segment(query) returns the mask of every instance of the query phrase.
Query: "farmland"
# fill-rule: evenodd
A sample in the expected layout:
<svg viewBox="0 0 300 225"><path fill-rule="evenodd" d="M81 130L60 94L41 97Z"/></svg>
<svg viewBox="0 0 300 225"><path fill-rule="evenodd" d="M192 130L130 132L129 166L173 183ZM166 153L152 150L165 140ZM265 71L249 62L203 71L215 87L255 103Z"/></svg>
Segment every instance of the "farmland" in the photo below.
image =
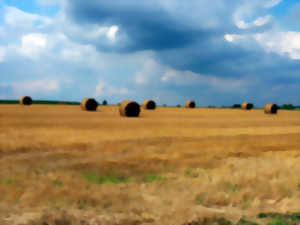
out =
<svg viewBox="0 0 300 225"><path fill-rule="evenodd" d="M78 216L98 219L103 224L181 224L204 217L220 216L232 221L238 221L242 216L253 221L257 220L256 215L262 212L273 212L284 213L300 211L300 111L291 111L279 110L277 115L265 115L262 110L245 111L238 109L212 109L198 108L194 109L159 107L154 111L142 110L139 118L120 117L117 106L100 106L97 112L82 111L79 106L63 105L33 105L28 107L17 105L0 105L0 224L15 224L40 217L45 212L54 214L64 211Z"/></svg>

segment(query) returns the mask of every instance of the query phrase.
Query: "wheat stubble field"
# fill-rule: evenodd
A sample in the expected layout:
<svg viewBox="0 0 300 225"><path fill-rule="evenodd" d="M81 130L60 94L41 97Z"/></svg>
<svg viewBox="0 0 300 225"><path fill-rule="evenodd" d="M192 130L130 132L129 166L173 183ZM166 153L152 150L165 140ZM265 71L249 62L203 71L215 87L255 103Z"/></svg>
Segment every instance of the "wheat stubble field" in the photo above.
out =
<svg viewBox="0 0 300 225"><path fill-rule="evenodd" d="M35 105L28 107L17 105L1 105L0 112L0 224L43 224L31 222L45 214L54 215L66 212L70 215L83 218L91 224L170 224L179 225L207 217L220 216L236 222L242 217L256 221L256 215L261 212L273 212L284 213L300 211L300 111L288 111L280 110L277 115L265 115L262 110L245 111L234 109L194 109L159 107L154 111L142 110L139 118L121 118L117 106L100 106L97 112L89 112L80 110L79 106L51 105Z"/></svg>

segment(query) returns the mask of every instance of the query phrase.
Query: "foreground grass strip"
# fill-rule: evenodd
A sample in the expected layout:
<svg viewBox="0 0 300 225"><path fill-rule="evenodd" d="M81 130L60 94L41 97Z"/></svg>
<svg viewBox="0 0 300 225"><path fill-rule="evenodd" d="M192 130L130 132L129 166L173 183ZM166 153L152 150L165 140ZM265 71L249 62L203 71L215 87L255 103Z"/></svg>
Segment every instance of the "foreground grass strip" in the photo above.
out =
<svg viewBox="0 0 300 225"><path fill-rule="evenodd" d="M300 212L296 212L298 213L288 214L270 213L262 213L258 214L257 218L270 218L270 221L266 224L269 225L300 225Z"/></svg>
<svg viewBox="0 0 300 225"><path fill-rule="evenodd" d="M230 221L224 218L205 218L203 219L198 221L194 221L189 223L182 224L185 225L258 225L258 224L254 222L248 221L244 219L243 218L238 221L238 223L234 224Z"/></svg>
<svg viewBox="0 0 300 225"><path fill-rule="evenodd" d="M296 213L290 214L268 213L261 213L256 216L260 219L267 219L267 222L258 223L251 221L246 220L245 218L241 218L237 223L233 223L225 218L219 218L213 217L215 218L206 218L191 222L183 224L184 225L300 225L300 212Z"/></svg>
<svg viewBox="0 0 300 225"><path fill-rule="evenodd" d="M240 221L236 224L239 225L259 225L257 223L245 220L246 219L240 219Z"/></svg>
<svg viewBox="0 0 300 225"><path fill-rule="evenodd" d="M269 213L260 213L257 217L260 219L270 219L270 221L266 223L267 222L258 223L246 220L245 218L241 218L236 224L232 222L223 217L214 217L208 218L208 217L184 223L183 225L300 225L300 213L289 214ZM64 225L79 224L78 221L80 221L80 224L91 225L96 223L91 223L84 218L79 219L78 214L77 216L69 215L65 212L58 212L55 214L45 214L40 218L34 221L29 222L23 225L42 224L49 224ZM93 200L81 199L77 201L77 205L78 209L84 210L91 206L93 207L97 206L98 202L94 202ZM119 223L122 224L144 224L141 220L133 220L127 219L125 223ZM155 221L155 224L160 224L159 221ZM96 224L102 224L98 220ZM54 218L54 223L52 222Z"/></svg>
<svg viewBox="0 0 300 225"><path fill-rule="evenodd" d="M119 177L111 175L104 176L100 176L96 174L92 173L85 173L81 175L83 176L83 178L87 181L91 183L101 184L110 183L117 184L121 183L125 183L129 182L129 179L125 177Z"/></svg>
<svg viewBox="0 0 300 225"><path fill-rule="evenodd" d="M274 218L266 225L287 225L288 223L285 219L279 216L278 216Z"/></svg>

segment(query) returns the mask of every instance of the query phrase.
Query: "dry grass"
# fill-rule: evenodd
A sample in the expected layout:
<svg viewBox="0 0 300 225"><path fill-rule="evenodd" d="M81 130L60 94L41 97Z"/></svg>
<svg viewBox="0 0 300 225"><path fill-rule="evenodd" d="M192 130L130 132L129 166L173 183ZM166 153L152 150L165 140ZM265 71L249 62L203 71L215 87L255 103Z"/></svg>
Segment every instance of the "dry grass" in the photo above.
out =
<svg viewBox="0 0 300 225"><path fill-rule="evenodd" d="M158 108L154 111L142 110L139 118L124 118L119 116L118 107L110 106L103 107L96 113L82 111L76 106L33 106L27 109L18 105L2 105L0 113L0 225L2 218L12 224L38 217L46 210L52 212L67 210L77 215L87 216L92 215L103 224L119 224L123 220L140 221L140 223L129 222L126 224L180 224L206 216L219 215L237 221L242 215L254 219L258 212L287 212L300 211L300 190L298 186L300 182L300 111L279 111L277 115L265 115L262 110L249 111L224 109L200 109L188 110L184 108Z"/></svg>

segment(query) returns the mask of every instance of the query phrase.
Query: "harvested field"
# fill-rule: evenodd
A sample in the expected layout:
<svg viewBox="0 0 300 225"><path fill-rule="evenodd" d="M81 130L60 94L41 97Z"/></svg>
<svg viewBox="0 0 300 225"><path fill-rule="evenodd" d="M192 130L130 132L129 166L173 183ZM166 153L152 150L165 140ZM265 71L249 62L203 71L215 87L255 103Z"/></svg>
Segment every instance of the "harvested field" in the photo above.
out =
<svg viewBox="0 0 300 225"><path fill-rule="evenodd" d="M204 218L223 217L233 222L237 222L243 217L248 220L259 222L257 215L262 212L269 213L292 213L300 211L300 111L289 111L279 110L276 115L265 114L263 110L211 109L195 109L159 107L152 111L142 109L139 117L135 118L121 117L117 106L103 106L96 112L81 111L79 106L55 105L33 105L29 108L18 105L0 105L0 225L29 224L40 224L29 221L39 221L45 214L54 215L67 210L70 218L76 217L93 224L146 224L179 225L186 224L190 221L200 221Z"/></svg>

